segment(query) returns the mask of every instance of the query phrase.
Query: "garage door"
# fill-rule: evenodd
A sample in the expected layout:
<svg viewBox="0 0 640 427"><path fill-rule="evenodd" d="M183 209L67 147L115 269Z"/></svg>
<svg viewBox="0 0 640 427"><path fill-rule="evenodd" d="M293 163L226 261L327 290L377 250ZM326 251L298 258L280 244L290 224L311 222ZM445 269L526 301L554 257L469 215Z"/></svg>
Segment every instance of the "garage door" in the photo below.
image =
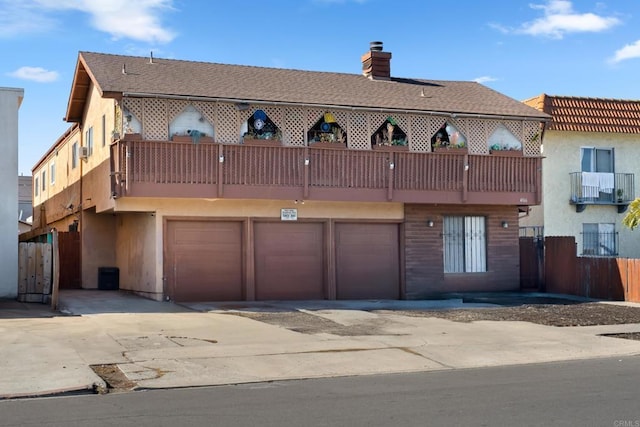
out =
<svg viewBox="0 0 640 427"><path fill-rule="evenodd" d="M174 301L235 301L243 299L242 286L242 222L190 221L168 221L165 239L166 244L165 277L167 277L167 292Z"/></svg>
<svg viewBox="0 0 640 427"><path fill-rule="evenodd" d="M257 300L286 300L325 299L323 267L323 223L297 223L282 222L280 223L254 223L256 296Z"/></svg>
<svg viewBox="0 0 640 427"><path fill-rule="evenodd" d="M336 224L335 233L336 249L337 299L398 299L400 295L399 246L399 226L395 224L344 224Z"/></svg>

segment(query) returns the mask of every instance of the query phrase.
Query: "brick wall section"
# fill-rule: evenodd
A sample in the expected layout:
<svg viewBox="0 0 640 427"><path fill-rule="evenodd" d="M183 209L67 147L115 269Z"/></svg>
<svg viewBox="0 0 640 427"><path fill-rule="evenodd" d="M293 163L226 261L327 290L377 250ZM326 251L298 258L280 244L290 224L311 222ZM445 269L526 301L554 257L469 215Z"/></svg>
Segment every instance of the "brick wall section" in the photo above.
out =
<svg viewBox="0 0 640 427"><path fill-rule="evenodd" d="M438 206L405 204L404 248L405 268L405 299L417 299L435 296L439 294L451 292L494 291L511 291L519 289L519 256L518 211L516 206L458 206L448 205ZM449 215L486 216L487 260L487 273L444 274L443 253L443 217ZM502 221L508 221L509 228L502 228ZM434 227L428 227L427 222L430 218L434 223Z"/></svg>

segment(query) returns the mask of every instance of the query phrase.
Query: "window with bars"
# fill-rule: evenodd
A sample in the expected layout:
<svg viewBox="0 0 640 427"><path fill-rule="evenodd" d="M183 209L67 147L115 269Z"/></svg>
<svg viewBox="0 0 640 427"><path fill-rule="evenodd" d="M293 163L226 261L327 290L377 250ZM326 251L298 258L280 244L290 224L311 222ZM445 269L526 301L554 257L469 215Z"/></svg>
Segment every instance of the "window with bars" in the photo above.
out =
<svg viewBox="0 0 640 427"><path fill-rule="evenodd" d="M443 242L444 246L444 273L461 273L486 272L486 222L484 217L478 216L446 216L444 219Z"/></svg>
<svg viewBox="0 0 640 427"><path fill-rule="evenodd" d="M582 255L589 256L617 256L617 242L618 234L615 230L615 225L612 223L583 223L582 244Z"/></svg>

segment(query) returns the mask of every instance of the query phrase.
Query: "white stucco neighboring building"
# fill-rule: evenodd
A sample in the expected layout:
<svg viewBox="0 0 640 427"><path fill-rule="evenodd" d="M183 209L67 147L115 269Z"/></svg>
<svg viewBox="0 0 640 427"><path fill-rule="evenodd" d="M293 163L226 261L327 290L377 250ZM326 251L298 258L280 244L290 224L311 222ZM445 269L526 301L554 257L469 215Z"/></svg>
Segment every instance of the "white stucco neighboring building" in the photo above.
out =
<svg viewBox="0 0 640 427"><path fill-rule="evenodd" d="M553 120L546 124L543 136L543 201L540 206L532 207L529 215L520 219L520 227L544 227L544 236L575 236L578 256L612 256L624 258L640 258L640 231L631 231L622 224L629 203L638 196L635 186L635 178L640 175L640 101L609 99L551 96L544 94L524 102L551 115Z"/></svg>
<svg viewBox="0 0 640 427"><path fill-rule="evenodd" d="M0 161L0 254L0 298L17 298L18 268L18 235L16 231L17 225L18 189L18 111L24 95L24 90L17 88L6 88L0 87L0 146L3 152Z"/></svg>

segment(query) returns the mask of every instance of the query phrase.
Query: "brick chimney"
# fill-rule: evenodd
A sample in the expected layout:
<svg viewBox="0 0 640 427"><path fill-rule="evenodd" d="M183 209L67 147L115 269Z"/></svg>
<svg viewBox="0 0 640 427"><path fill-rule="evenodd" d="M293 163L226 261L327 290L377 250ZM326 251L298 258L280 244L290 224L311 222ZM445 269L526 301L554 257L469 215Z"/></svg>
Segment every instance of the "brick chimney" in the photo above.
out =
<svg viewBox="0 0 640 427"><path fill-rule="evenodd" d="M371 79L390 80L390 61L392 56L390 52L383 52L383 43L379 41L370 42L370 50L361 57L363 75Z"/></svg>

